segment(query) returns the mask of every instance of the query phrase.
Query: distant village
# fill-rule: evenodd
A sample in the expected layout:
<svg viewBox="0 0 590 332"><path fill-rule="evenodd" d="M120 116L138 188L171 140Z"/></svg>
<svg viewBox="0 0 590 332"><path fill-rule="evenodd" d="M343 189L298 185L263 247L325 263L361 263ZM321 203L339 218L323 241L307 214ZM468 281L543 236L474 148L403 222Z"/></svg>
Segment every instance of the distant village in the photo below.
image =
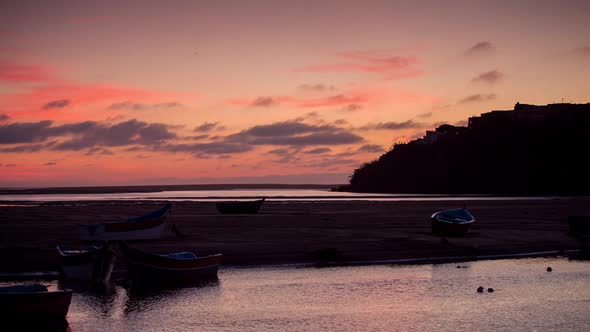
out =
<svg viewBox="0 0 590 332"><path fill-rule="evenodd" d="M559 103L544 105L536 105L516 103L513 110L494 110L480 115L469 118L467 127L445 124L438 127L434 130L427 131L425 136L409 143L416 144L431 144L438 141L440 138L451 135L458 135L468 130L490 128L496 128L504 124L515 121L526 121L530 123L541 122L558 112L563 116L563 113L590 112L590 103L582 104Z"/></svg>

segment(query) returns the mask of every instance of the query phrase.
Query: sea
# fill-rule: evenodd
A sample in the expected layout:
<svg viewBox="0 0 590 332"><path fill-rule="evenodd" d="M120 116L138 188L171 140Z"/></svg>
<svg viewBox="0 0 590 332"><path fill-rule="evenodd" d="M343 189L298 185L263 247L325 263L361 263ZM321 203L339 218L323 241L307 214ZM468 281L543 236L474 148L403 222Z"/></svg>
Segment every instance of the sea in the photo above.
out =
<svg viewBox="0 0 590 332"><path fill-rule="evenodd" d="M390 265L322 268L279 266L255 268L221 268L217 282L198 287L138 293L128 286L116 285L104 292L78 292L74 294L67 318L70 331L256 331L260 332L271 331L589 331L590 320L590 262L570 260L566 258L529 258L432 265ZM56 282L49 282L50 290L61 286ZM476 291L479 285L484 288L483 294Z"/></svg>

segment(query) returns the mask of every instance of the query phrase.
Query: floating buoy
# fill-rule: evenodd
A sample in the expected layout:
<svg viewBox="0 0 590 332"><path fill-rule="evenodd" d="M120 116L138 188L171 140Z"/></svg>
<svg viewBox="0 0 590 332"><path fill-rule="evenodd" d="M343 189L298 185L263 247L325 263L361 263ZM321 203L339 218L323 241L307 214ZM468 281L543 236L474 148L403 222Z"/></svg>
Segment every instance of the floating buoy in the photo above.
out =
<svg viewBox="0 0 590 332"><path fill-rule="evenodd" d="M486 290L490 293L494 292L494 289L490 287L491 288L489 288Z"/></svg>
<svg viewBox="0 0 590 332"><path fill-rule="evenodd" d="M482 286L479 286L477 290L478 293L483 293L484 289Z"/></svg>
<svg viewBox="0 0 590 332"><path fill-rule="evenodd" d="M552 268L551 267L547 267L546 271L547 269L547 272L552 272Z"/></svg>

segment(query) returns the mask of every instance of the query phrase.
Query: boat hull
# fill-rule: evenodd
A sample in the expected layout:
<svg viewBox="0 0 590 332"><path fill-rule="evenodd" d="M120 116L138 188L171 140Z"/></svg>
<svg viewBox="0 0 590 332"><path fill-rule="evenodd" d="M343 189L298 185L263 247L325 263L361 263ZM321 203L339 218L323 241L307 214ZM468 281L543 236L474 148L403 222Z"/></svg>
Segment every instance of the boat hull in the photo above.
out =
<svg viewBox="0 0 590 332"><path fill-rule="evenodd" d="M171 210L171 206L169 202L164 208L146 215L129 219L125 221L99 224L90 224L80 225L80 239L86 241L116 241L139 240L149 240L161 238L166 228L166 222Z"/></svg>
<svg viewBox="0 0 590 332"><path fill-rule="evenodd" d="M221 263L222 255L220 254L189 259L175 259L165 256L147 253L133 248L129 248L126 244L122 243L121 250L127 261L131 281L136 285L181 286L196 284L211 280L216 280L217 276L218 268Z"/></svg>
<svg viewBox="0 0 590 332"><path fill-rule="evenodd" d="M110 280L116 258L113 252L108 245L102 246L104 247L72 254L71 251L66 250L58 246L57 250L61 257L62 269L62 274L65 279L86 280L98 282L104 282Z"/></svg>
<svg viewBox="0 0 590 332"><path fill-rule="evenodd" d="M111 231L105 230L104 225L97 224L95 225L80 225L80 239L84 241L115 241L138 240L149 240L162 238L165 228L164 220L162 223L152 228L124 231Z"/></svg>
<svg viewBox="0 0 590 332"><path fill-rule="evenodd" d="M461 223L452 223L440 221L434 218L431 220L432 226L432 231L434 234L451 235L460 235L468 233L470 229L473 222Z"/></svg>
<svg viewBox="0 0 590 332"><path fill-rule="evenodd" d="M218 265L205 266L200 268L182 269L173 269L135 263L128 263L130 277L134 285L144 286L177 287L196 285L207 281L216 280L218 277Z"/></svg>
<svg viewBox="0 0 590 332"><path fill-rule="evenodd" d="M264 201L265 200L258 200L256 201L246 201L242 202L238 201L234 202L219 202L215 205L218 211L223 214L257 214L259 211Z"/></svg>
<svg viewBox="0 0 590 332"><path fill-rule="evenodd" d="M18 321L22 320L26 323L32 320L39 324L48 323L57 323L64 322L71 302L72 291L54 291L52 292L13 293L8 293L0 294L0 311L3 317L12 321Z"/></svg>
<svg viewBox="0 0 590 332"><path fill-rule="evenodd" d="M462 235L468 232L475 220L475 218L465 209L454 209L450 210L445 210L434 213L431 217L432 230L433 234L448 235Z"/></svg>

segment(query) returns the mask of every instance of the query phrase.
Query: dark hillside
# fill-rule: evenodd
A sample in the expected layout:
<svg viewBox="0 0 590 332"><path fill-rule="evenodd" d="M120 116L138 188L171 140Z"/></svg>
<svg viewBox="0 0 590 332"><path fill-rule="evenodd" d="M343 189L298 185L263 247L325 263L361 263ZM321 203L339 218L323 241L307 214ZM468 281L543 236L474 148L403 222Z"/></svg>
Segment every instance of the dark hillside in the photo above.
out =
<svg viewBox="0 0 590 332"><path fill-rule="evenodd" d="M361 192L416 193L533 194L549 194L574 195L590 193L590 104L553 104L542 106L516 104L513 111L493 111L469 119L468 127L441 126L434 131L429 131L423 138L404 144L399 144L375 161L366 164L355 170L350 180L350 185L340 188L342 190Z"/></svg>

